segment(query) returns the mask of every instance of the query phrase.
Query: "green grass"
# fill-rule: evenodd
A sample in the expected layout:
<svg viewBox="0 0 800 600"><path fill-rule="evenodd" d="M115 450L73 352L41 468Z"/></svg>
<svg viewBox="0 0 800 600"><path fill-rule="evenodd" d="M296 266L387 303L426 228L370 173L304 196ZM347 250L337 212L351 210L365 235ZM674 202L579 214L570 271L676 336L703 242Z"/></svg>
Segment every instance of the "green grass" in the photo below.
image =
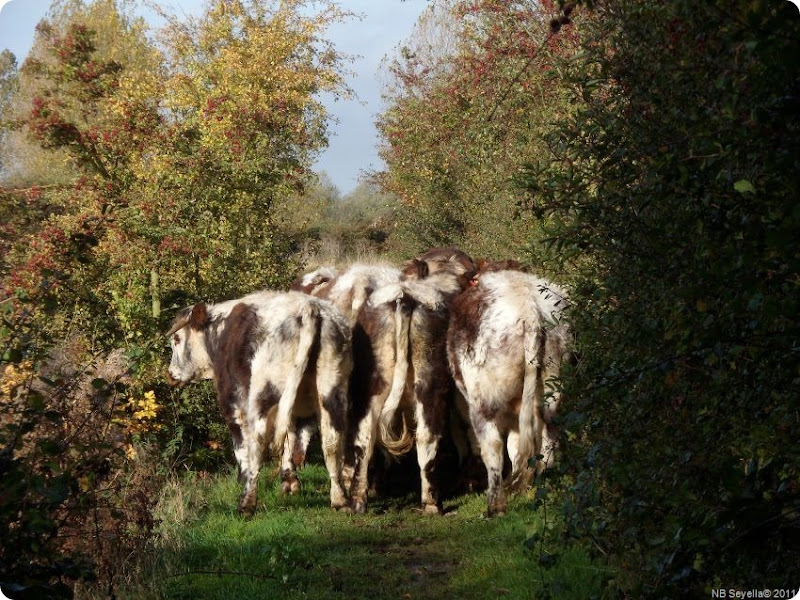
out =
<svg viewBox="0 0 800 600"><path fill-rule="evenodd" d="M600 598L604 568L593 566L581 551L559 551L561 559L552 569L539 566L542 548L526 549L524 541L543 527L540 515L531 508L531 500L522 497L513 499L507 517L486 520L484 495L465 495L445 502L446 516L428 517L418 512L412 499L372 499L368 515L337 514L328 507L328 478L324 468L313 464L299 472L304 488L299 497L280 498L276 481L266 470L262 475L259 510L251 521L235 514L239 488L234 475L222 475L206 479L190 478L169 485L158 507L162 521L153 553L139 571L137 584L119 592L120 598L209 599L229 600L255 598L371 599L438 599L533 598L544 592L558 598Z"/></svg>

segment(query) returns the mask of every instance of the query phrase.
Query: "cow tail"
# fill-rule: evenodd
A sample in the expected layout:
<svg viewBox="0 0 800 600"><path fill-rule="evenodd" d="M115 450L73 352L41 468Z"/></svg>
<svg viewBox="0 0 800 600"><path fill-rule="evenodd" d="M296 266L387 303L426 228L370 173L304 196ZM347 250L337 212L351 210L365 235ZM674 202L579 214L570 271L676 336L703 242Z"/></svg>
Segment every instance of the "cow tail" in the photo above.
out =
<svg viewBox="0 0 800 600"><path fill-rule="evenodd" d="M353 319L358 314L361 308L366 302L372 290L370 284L369 277L364 276L355 281L353 288L353 295L350 308L350 314L354 316Z"/></svg>
<svg viewBox="0 0 800 600"><path fill-rule="evenodd" d="M281 396L278 405L273 442L273 450L279 456L283 449L284 442L289 430L292 412L301 380L308 366L311 350L317 335L320 317L318 309L313 304L307 303L302 309L298 316L300 323L297 350Z"/></svg>
<svg viewBox="0 0 800 600"><path fill-rule="evenodd" d="M518 463L513 465L509 483L512 488L518 488L528 484L533 473L528 461L540 451L542 423L541 406L544 399L542 364L545 347L545 332L538 319L533 322L523 321L524 379L519 417Z"/></svg>
<svg viewBox="0 0 800 600"><path fill-rule="evenodd" d="M407 453L413 445L413 437L409 432L407 423L404 415L402 433L399 438L395 437L392 426L396 412L399 406L405 387L409 363L409 343L411 315L403 309L401 300L397 300L395 314L395 343L396 357L391 389L382 409L379 419L380 437L383 444L392 455L401 455Z"/></svg>

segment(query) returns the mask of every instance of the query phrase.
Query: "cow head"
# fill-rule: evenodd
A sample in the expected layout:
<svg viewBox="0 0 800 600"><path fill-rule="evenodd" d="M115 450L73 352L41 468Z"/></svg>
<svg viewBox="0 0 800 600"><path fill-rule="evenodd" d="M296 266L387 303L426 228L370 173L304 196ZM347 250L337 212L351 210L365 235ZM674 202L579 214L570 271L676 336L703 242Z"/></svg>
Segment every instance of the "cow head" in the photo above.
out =
<svg viewBox="0 0 800 600"><path fill-rule="evenodd" d="M414 258L404 264L401 270L401 281L424 279L428 277L430 270L427 262Z"/></svg>
<svg viewBox="0 0 800 600"><path fill-rule="evenodd" d="M437 275L443 280L449 277L462 290L468 286L476 271L476 265L472 258L457 247L446 247L442 248L434 248L419 256L416 261L425 263L426 267L424 276L420 274L420 278Z"/></svg>
<svg viewBox="0 0 800 600"><path fill-rule="evenodd" d="M457 247L446 247L442 248L433 248L418 257L418 260L426 262L430 275L437 272L444 271L457 276L473 272L476 268L475 263L471 257Z"/></svg>
<svg viewBox="0 0 800 600"><path fill-rule="evenodd" d="M199 303L192 307L184 310L177 318L167 335L170 339L170 344L172 351L172 356L168 371L168 379L172 385L184 384L201 379L209 379L213 377L213 370L211 361L205 341L205 328L209 320L205 304Z"/></svg>
<svg viewBox="0 0 800 600"><path fill-rule="evenodd" d="M320 292L336 278L337 274L335 268L329 267L320 267L309 273L302 275L295 280L290 289L294 291L299 291L306 294L313 295L320 295Z"/></svg>

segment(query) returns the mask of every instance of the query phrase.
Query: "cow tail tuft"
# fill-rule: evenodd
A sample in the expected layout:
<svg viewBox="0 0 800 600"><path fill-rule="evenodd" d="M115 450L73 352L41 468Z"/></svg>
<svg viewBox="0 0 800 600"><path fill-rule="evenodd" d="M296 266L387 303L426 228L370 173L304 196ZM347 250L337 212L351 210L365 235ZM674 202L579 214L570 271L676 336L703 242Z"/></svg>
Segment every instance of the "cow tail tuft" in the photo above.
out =
<svg viewBox="0 0 800 600"><path fill-rule="evenodd" d="M545 347L545 332L541 324L541 318L532 321L523 321L524 379L519 418L518 460L512 466L509 484L512 489L519 489L529 483L533 473L528 461L540 451L542 422L541 405L544 399L544 391L542 365Z"/></svg>
<svg viewBox="0 0 800 600"><path fill-rule="evenodd" d="M380 438L383 444L390 453L397 456L407 453L413 445L413 437L409 431L405 416L402 416L403 423L402 432L399 438L395 437L392 426L396 412L399 406L405 387L409 363L409 343L411 315L403 308L401 300L397 300L395 312L395 343L396 357L391 389L382 409L379 419Z"/></svg>
<svg viewBox="0 0 800 600"><path fill-rule="evenodd" d="M318 332L320 317L318 307L309 302L304 305L299 314L300 326L297 349L290 372L287 378L283 391L279 400L278 405L273 442L273 449L276 455L280 456L290 425L291 417L299 386L303 376L308 366L311 350Z"/></svg>

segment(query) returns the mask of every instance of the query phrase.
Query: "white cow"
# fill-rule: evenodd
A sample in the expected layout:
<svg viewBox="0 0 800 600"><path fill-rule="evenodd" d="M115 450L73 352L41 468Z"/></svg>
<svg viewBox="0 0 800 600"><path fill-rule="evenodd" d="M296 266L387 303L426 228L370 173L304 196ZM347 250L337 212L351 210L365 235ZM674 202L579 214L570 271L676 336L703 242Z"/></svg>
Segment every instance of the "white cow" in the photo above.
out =
<svg viewBox="0 0 800 600"><path fill-rule="evenodd" d="M448 361L458 388L466 399L472 424L488 474L488 512L489 516L505 514L507 503L502 478L505 446L511 461L511 472L507 484L516 489L526 486L534 475L528 461L535 456L541 456L536 468L543 469L551 460L555 442L550 423L560 400L559 394L544 395L546 378L556 375L567 351L568 327L562 318L567 302L565 292L548 281L517 270L494 270L488 264L471 286L451 303L451 317L447 338Z"/></svg>
<svg viewBox="0 0 800 600"><path fill-rule="evenodd" d="M298 486L292 452L297 442L296 420L316 416L322 433L322 448L331 483L331 506L337 509L346 508L349 502L341 481L344 435L348 410L348 384L352 366L350 331L347 321L330 303L296 292L285 293L264 291L231 301L208 305L199 303L181 312L170 331L172 355L168 377L174 385L202 379L214 379L222 412L232 434L235 454L244 488L239 505L240 512L252 516L256 506L257 480L266 447L271 441L274 449L282 451L282 477L285 489L295 491Z"/></svg>

